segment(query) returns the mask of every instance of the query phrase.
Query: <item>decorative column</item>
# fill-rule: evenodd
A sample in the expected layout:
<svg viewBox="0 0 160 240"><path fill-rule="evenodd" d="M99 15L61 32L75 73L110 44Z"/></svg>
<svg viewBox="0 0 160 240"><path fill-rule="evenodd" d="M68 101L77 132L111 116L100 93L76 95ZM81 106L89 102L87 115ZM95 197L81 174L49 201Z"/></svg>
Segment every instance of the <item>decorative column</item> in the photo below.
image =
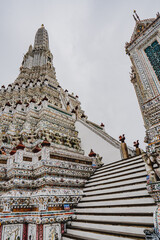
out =
<svg viewBox="0 0 160 240"><path fill-rule="evenodd" d="M2 231L3 227L4 226L0 225L0 239L2 239Z"/></svg>
<svg viewBox="0 0 160 240"><path fill-rule="evenodd" d="M67 107L66 109L69 113L70 111L70 102L67 102Z"/></svg>
<svg viewBox="0 0 160 240"><path fill-rule="evenodd" d="M72 109L71 114L72 112L72 118L76 120L76 113L75 109Z"/></svg>
<svg viewBox="0 0 160 240"><path fill-rule="evenodd" d="M23 157L24 149L25 147L21 141L20 139L20 142L17 146L16 148L17 150L15 154L15 162L19 163L23 161Z"/></svg>
<svg viewBox="0 0 160 240"><path fill-rule="evenodd" d="M22 240L28 240L28 224L23 224L23 233Z"/></svg>
<svg viewBox="0 0 160 240"><path fill-rule="evenodd" d="M76 114L76 119L78 119L78 111L79 113L78 108L78 104L75 108Z"/></svg>
<svg viewBox="0 0 160 240"><path fill-rule="evenodd" d="M134 142L133 143L134 147L136 148L135 153L136 151L136 156L137 156L141 155L141 151L139 147L139 140L138 140Z"/></svg>
<svg viewBox="0 0 160 240"><path fill-rule="evenodd" d="M41 155L38 156L37 153L41 151L41 147L40 149L38 145L36 145L32 150L33 153L35 153L33 157L32 158L32 162L34 163L38 162L38 157L41 157L39 156Z"/></svg>
<svg viewBox="0 0 160 240"><path fill-rule="evenodd" d="M46 139L42 142L41 146L42 144L42 160L50 160L50 152L49 148L51 144L46 140L48 139Z"/></svg>
<svg viewBox="0 0 160 240"><path fill-rule="evenodd" d="M123 159L125 159L129 158L127 144L126 146L125 139L125 135L124 134L121 136L119 136L119 140L121 143L121 148Z"/></svg>
<svg viewBox="0 0 160 240"><path fill-rule="evenodd" d="M36 240L43 240L43 224L37 224L36 235Z"/></svg>

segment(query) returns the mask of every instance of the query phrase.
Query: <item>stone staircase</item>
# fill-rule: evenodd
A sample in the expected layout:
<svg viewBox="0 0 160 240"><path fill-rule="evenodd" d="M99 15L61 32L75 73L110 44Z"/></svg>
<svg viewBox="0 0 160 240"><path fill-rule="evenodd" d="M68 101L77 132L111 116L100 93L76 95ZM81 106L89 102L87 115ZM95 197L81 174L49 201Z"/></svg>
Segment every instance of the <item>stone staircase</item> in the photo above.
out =
<svg viewBox="0 0 160 240"><path fill-rule="evenodd" d="M153 199L149 195L146 189L146 173L144 163L140 157L134 157L126 160L122 160L105 165L97 170L91 177L85 186L84 191L85 196L82 199L75 210L76 210L77 219L67 224L67 233L64 233L63 240L105 240L138 239L145 239L143 231L147 228L153 227L153 212L156 206Z"/></svg>

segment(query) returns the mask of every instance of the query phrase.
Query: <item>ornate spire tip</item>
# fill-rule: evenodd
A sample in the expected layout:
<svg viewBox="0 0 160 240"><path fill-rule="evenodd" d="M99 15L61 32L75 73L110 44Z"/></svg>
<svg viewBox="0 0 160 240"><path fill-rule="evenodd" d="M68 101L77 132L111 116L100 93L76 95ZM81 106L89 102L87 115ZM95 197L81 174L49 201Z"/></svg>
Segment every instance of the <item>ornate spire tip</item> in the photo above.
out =
<svg viewBox="0 0 160 240"><path fill-rule="evenodd" d="M140 19L136 11L136 10L133 11L134 15L133 16L135 21L140 21Z"/></svg>

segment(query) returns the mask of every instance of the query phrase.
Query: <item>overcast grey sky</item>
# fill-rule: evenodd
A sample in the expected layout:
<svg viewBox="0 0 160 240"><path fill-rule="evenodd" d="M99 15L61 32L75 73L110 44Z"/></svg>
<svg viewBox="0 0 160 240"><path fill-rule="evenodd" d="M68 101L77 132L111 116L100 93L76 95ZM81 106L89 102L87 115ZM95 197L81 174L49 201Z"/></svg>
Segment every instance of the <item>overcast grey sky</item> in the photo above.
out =
<svg viewBox="0 0 160 240"><path fill-rule="evenodd" d="M134 89L130 81L129 73L131 64L129 58L125 53L125 42L129 40L134 28L135 22L132 16L133 10L136 9L141 19L156 17L156 12L160 11L160 0L24 0L0 0L0 21L1 25L0 44L0 85L7 85L15 80L18 75L23 56L27 52L29 45L34 43L34 39L36 31L43 23L48 31L50 43L50 49L54 57L54 65L56 69L57 78L61 86L78 95L84 109L90 120L99 124L103 122L108 133L117 139L121 133L126 133L126 142L132 147L133 141L139 139L142 147L145 133L143 122Z"/></svg>

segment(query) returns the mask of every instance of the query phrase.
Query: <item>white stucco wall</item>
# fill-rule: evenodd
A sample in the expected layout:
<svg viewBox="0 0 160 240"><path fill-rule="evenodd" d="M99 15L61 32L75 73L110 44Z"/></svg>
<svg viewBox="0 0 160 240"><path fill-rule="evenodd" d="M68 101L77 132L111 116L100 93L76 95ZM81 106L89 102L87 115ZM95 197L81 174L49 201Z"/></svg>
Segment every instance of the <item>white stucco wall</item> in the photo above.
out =
<svg viewBox="0 0 160 240"><path fill-rule="evenodd" d="M113 162L121 159L121 155L120 150L109 143L86 126L84 126L81 122L77 121L76 122L76 129L79 133L78 135L81 140L81 146L84 151L85 151L85 155L88 155L91 149L93 149L93 151L103 157L103 163L105 164Z"/></svg>

